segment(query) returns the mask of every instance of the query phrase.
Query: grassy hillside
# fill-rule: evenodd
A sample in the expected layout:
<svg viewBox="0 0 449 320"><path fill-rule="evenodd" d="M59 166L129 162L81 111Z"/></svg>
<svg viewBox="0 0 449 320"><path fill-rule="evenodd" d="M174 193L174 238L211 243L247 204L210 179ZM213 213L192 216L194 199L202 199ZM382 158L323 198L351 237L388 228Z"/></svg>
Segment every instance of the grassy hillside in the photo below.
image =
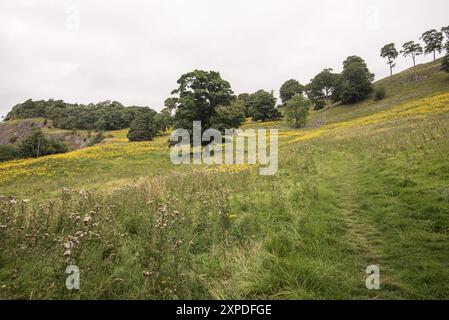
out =
<svg viewBox="0 0 449 320"><path fill-rule="evenodd" d="M380 80L374 83L375 88L384 87L387 93L387 97L383 100L379 102L369 100L353 105L342 105L333 107L324 111L313 112L308 124L312 126L316 124L336 122L355 118L367 115L390 108L401 103L439 93L447 92L449 87L449 77L445 72L440 72L440 68L442 59L438 59L437 61L425 64L421 64L394 75Z"/></svg>
<svg viewBox="0 0 449 320"><path fill-rule="evenodd" d="M362 299L447 298L449 278L449 142L449 78L438 71L433 63L378 82L387 88L389 98L377 103L368 101L358 105L335 107L313 115L311 121L321 117L322 126L298 130L289 129L282 123L248 123L246 127L280 127L279 172L273 176L259 176L257 166L175 166L169 160L166 136L160 136L153 142L127 143L124 131L112 132L114 137L96 146L65 154L0 164L0 240L2 252L0 259L0 298L131 298L144 299L213 298ZM72 263L80 267L81 273L81 290L69 292L65 287L65 268ZM365 267L378 264L381 272L381 291L365 289ZM418 83L406 80L415 72L420 75Z"/></svg>

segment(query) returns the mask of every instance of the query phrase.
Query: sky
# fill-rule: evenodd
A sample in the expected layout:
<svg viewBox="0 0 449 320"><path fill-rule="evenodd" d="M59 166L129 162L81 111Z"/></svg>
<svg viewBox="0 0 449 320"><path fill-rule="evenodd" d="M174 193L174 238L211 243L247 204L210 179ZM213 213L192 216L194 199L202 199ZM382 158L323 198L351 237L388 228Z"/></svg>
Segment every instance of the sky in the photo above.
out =
<svg viewBox="0 0 449 320"><path fill-rule="evenodd" d="M418 41L421 34L427 30L449 25L449 1L445 0L318 0L310 1L288 0L78 0L0 0L0 115L6 115L12 106L28 99L60 99L74 103L94 103L106 100L116 100L127 106L132 105L148 106L160 111L181 74L197 69L220 71L221 77L230 82L235 93L254 92L261 89L278 91L283 82L293 78L306 85L323 68L331 68L340 73L343 59L351 55L358 55L365 59L370 70L380 79L389 74L388 65L380 56L380 47L393 41L399 47L406 41ZM395 72L411 67L412 60L399 57ZM432 56L418 56L418 63L432 61Z"/></svg>

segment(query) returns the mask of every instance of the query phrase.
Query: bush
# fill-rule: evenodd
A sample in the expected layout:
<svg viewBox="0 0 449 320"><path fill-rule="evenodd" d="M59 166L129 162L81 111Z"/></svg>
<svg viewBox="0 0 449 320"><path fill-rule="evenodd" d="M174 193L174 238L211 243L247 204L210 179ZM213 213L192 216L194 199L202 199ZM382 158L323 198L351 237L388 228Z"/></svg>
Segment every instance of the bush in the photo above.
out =
<svg viewBox="0 0 449 320"><path fill-rule="evenodd" d="M103 133L101 132L99 132L89 141L88 146L92 146L99 143L105 139L105 137Z"/></svg>
<svg viewBox="0 0 449 320"><path fill-rule="evenodd" d="M17 158L18 158L18 147L11 144L9 145L0 145L0 162L2 161L6 161L13 160Z"/></svg>
<svg viewBox="0 0 449 320"><path fill-rule="evenodd" d="M132 123L129 131L127 136L130 141L152 141L157 132L157 127L154 119L154 115L150 113L142 114L137 117Z"/></svg>
<svg viewBox="0 0 449 320"><path fill-rule="evenodd" d="M373 98L374 101L378 101L383 100L386 96L386 91L384 87L380 87L376 89L375 90Z"/></svg>
<svg viewBox="0 0 449 320"><path fill-rule="evenodd" d="M326 100L324 99L319 99L314 101L314 108L315 110L319 110L323 109L326 105Z"/></svg>

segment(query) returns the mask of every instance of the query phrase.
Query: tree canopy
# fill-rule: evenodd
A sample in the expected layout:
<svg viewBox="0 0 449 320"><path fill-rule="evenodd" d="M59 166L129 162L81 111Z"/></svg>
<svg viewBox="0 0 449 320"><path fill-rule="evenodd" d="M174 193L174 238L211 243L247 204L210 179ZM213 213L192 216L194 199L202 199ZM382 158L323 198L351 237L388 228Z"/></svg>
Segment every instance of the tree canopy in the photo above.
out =
<svg viewBox="0 0 449 320"><path fill-rule="evenodd" d="M35 101L29 99L23 103L14 106L5 119L6 120L21 119L41 117L47 118L53 120L53 126L63 129L98 130L118 130L128 128L134 119L141 113L150 113L155 114L157 112L147 107L132 106L130 107L125 107L120 103L116 101L105 101L95 104L87 104L89 105L67 103L61 100Z"/></svg>
<svg viewBox="0 0 449 320"><path fill-rule="evenodd" d="M446 54L448 54L449 56L449 26L445 26L447 27L442 27L441 31L445 38L446 38L446 42L444 46L445 51L446 49Z"/></svg>
<svg viewBox="0 0 449 320"><path fill-rule="evenodd" d="M297 94L285 104L285 114L287 122L293 124L295 128L300 128L306 124L307 117L309 113L309 108L311 104L311 101L304 98L303 94Z"/></svg>
<svg viewBox="0 0 449 320"><path fill-rule="evenodd" d="M134 121L132 122L129 130L127 136L130 141L149 141L153 140L154 136L157 134L158 130L157 126L155 122L155 115L151 113L143 113L138 115Z"/></svg>
<svg viewBox="0 0 449 320"><path fill-rule="evenodd" d="M263 90L258 90L258 91L250 95L248 102L252 117L253 121L265 121L270 120L279 119L281 115L278 109L275 107L276 103L276 99L273 94Z"/></svg>
<svg viewBox="0 0 449 320"><path fill-rule="evenodd" d="M165 105L176 112L173 119L175 129L180 128L193 131L193 121L201 121L202 130L204 131L212 127L212 119L217 113L218 106L224 107L229 106L234 98L229 82L223 80L218 72L212 71L195 70L195 71L187 73L181 76L177 82L179 86L171 93L175 96L166 100Z"/></svg>
<svg viewBox="0 0 449 320"><path fill-rule="evenodd" d="M365 99L372 93L373 89L372 83L374 79L374 75L369 70L364 60L357 56L349 56L343 63L343 71L337 82L334 92L334 99L339 100L343 103L355 103Z"/></svg>
<svg viewBox="0 0 449 320"><path fill-rule="evenodd" d="M298 94L302 94L304 89L304 86L300 84L297 80L291 79L290 79L283 84L280 89L280 97L283 104L284 104L294 97L294 96Z"/></svg>
<svg viewBox="0 0 449 320"><path fill-rule="evenodd" d="M423 54L423 49L419 43L415 43L414 41L410 41L403 44L403 51L402 49L400 53L403 54L404 57L408 57L409 55L411 57L413 61L413 65L416 66L416 57L419 55Z"/></svg>
<svg viewBox="0 0 449 320"><path fill-rule="evenodd" d="M436 59L436 52L441 53L441 52L443 48L443 34L434 29L432 29L422 34L421 39L425 42L425 46L424 50L425 54L428 54L433 53L433 58L435 62Z"/></svg>
<svg viewBox="0 0 449 320"><path fill-rule="evenodd" d="M390 77L393 73L392 71L395 66L394 60L398 57L398 53L395 47L395 43L391 43L386 45L381 49L381 57L386 58L387 60L387 64L389 65L390 69Z"/></svg>
<svg viewBox="0 0 449 320"><path fill-rule="evenodd" d="M308 97L314 104L316 110L323 108L329 100L333 99L333 94L336 86L339 79L339 74L333 73L331 68L327 68L322 71L314 77L311 81L306 87L306 92Z"/></svg>

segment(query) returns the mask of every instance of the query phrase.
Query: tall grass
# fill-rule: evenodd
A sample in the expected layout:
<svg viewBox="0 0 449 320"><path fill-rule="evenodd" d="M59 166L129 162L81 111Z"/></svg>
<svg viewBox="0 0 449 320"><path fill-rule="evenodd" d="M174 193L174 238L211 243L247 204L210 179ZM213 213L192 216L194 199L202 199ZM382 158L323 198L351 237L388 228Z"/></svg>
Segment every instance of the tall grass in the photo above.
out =
<svg viewBox="0 0 449 320"><path fill-rule="evenodd" d="M278 175L266 177L259 176L257 168L235 171L194 169L190 167L174 170L164 164L157 175L158 167L150 168L146 177L125 182L125 186L114 188L97 186L97 190L76 188L62 189L51 197L34 197L29 200L11 195L0 198L0 298L19 299L126 298L130 299L253 298L321 299L378 298L447 298L449 250L449 169L447 158L449 151L449 116L447 112L438 114L421 114L358 126L345 126L305 140L289 140L295 135L287 134L281 152ZM381 291L369 291L364 286L365 267L372 264L381 266ZM65 268L72 263L81 269L81 289L70 291L65 288ZM143 167L136 165L136 176L143 173ZM90 182L82 173L83 183Z"/></svg>

